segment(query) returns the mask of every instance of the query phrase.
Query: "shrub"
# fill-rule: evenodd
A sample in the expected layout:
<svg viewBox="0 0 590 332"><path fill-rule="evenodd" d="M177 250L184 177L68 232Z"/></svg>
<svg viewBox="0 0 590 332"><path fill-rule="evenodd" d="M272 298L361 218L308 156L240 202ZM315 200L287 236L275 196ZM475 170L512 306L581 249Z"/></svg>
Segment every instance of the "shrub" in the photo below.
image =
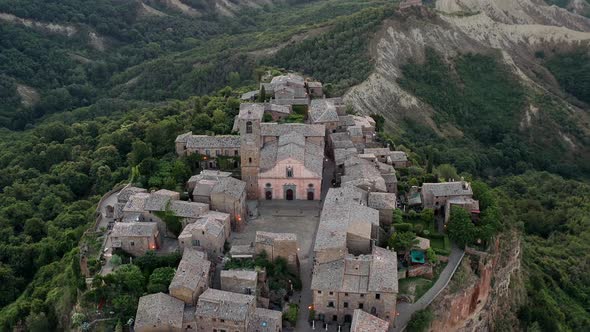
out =
<svg viewBox="0 0 590 332"><path fill-rule="evenodd" d="M422 310L415 313L412 318L408 324L407 328L409 332L420 332L427 331L430 326L434 316L431 310L429 308Z"/></svg>
<svg viewBox="0 0 590 332"><path fill-rule="evenodd" d="M288 321L292 324L295 325L296 321L297 321L298 313L299 308L297 304L290 303L292 304L289 304L288 308L283 317L284 317L284 319Z"/></svg>
<svg viewBox="0 0 590 332"><path fill-rule="evenodd" d="M398 224L393 224L394 230L397 232L402 232L411 231L414 229L412 224L408 223L396 223Z"/></svg>

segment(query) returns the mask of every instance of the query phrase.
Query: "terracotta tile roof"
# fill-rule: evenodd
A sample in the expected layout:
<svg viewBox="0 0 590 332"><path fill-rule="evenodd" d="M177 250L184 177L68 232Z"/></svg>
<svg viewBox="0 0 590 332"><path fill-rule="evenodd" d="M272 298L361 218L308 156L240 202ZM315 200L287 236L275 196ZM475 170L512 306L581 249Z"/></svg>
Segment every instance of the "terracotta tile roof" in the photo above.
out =
<svg viewBox="0 0 590 332"><path fill-rule="evenodd" d="M190 289L194 291L200 286L206 287L206 281L208 278L211 267L211 262L206 259L206 253L198 251L189 247L184 249L183 256L178 266L175 274L169 286L169 289L177 288L181 287Z"/></svg>
<svg viewBox="0 0 590 332"><path fill-rule="evenodd" d="M163 293L157 293L144 296L140 298L134 324L135 330L148 329L150 330L156 327L163 329L170 327L181 331L183 323L184 307L184 302Z"/></svg>
<svg viewBox="0 0 590 332"><path fill-rule="evenodd" d="M111 234L112 237L144 237L151 236L157 233L157 222L116 222L113 227Z"/></svg>
<svg viewBox="0 0 590 332"><path fill-rule="evenodd" d="M396 209L396 195L392 193L387 193L371 192L369 193L368 204L370 207L380 210L381 209Z"/></svg>
<svg viewBox="0 0 590 332"><path fill-rule="evenodd" d="M435 196L469 196L473 194L471 187L467 182L461 181L454 182L434 183L423 183L422 188L422 193L431 193Z"/></svg>
<svg viewBox="0 0 590 332"><path fill-rule="evenodd" d="M272 332L276 331L278 325L279 328L282 326L282 314L280 311L272 310L261 308L256 308L253 315L250 317L248 331L268 332Z"/></svg>
<svg viewBox="0 0 590 332"><path fill-rule="evenodd" d="M200 295L196 308L195 316L200 316L237 321L245 321L247 317L253 314L255 309L255 297L253 296L229 292L208 288L205 292Z"/></svg>
<svg viewBox="0 0 590 332"><path fill-rule="evenodd" d="M339 117L337 112L337 108L333 100L329 99L313 99L311 103L308 114L311 123L339 122Z"/></svg>
<svg viewBox="0 0 590 332"><path fill-rule="evenodd" d="M367 313L360 309L355 309L354 312L350 332L387 332L389 327L389 322L386 321Z"/></svg>

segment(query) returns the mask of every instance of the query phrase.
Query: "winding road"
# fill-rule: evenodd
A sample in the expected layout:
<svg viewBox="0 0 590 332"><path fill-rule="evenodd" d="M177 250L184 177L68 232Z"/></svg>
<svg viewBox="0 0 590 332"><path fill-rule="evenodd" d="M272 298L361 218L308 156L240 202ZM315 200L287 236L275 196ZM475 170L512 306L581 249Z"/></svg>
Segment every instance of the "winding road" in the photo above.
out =
<svg viewBox="0 0 590 332"><path fill-rule="evenodd" d="M396 332L404 331L415 312L425 309L446 287L460 264L464 256L464 251L455 245L453 244L447 265L435 283L419 300L414 303L398 303L397 308L399 315L396 319L394 327L389 331Z"/></svg>

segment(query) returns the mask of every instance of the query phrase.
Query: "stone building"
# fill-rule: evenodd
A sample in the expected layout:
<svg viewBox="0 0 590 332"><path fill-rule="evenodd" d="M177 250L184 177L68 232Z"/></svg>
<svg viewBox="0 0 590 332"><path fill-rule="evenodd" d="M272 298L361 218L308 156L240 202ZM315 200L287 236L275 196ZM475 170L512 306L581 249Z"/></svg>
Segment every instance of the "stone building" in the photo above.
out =
<svg viewBox="0 0 590 332"><path fill-rule="evenodd" d="M119 248L132 255L137 256L141 256L150 250L158 250L161 245L160 233L156 222L116 222L110 234L111 244L113 248Z"/></svg>
<svg viewBox="0 0 590 332"><path fill-rule="evenodd" d="M233 156L240 156L241 178L246 184L245 189L247 199L303 199L320 200L319 194L314 191L321 189L324 149L325 125L262 123L265 106L261 104L249 104L254 106L242 107L233 127L240 132L240 136L213 137L198 135L193 135L189 133L178 136L176 142L178 155L212 152L211 146L221 144L219 140L228 140L235 149ZM221 149L218 155L225 155L225 150ZM209 148L203 152L204 144Z"/></svg>
<svg viewBox="0 0 590 332"><path fill-rule="evenodd" d="M387 332L389 328L389 322L386 321L369 314L364 311L359 309L355 309L353 315L351 327L350 332Z"/></svg>
<svg viewBox="0 0 590 332"><path fill-rule="evenodd" d="M215 331L256 332L278 332L281 330L282 316L280 312L260 308L256 308L256 301L254 296L223 291L209 288L199 298L195 312L195 317L198 327L198 331L204 331L208 332Z"/></svg>
<svg viewBox="0 0 590 332"><path fill-rule="evenodd" d="M130 198L136 194L143 193L147 193L147 189L129 186L122 189L117 195L117 201L113 207L113 219L118 222L123 221L124 215L123 210Z"/></svg>
<svg viewBox="0 0 590 332"><path fill-rule="evenodd" d="M256 271L246 270L222 270L221 273L221 290L236 293L250 295L257 295L258 279L258 274Z"/></svg>
<svg viewBox="0 0 590 332"><path fill-rule="evenodd" d="M376 135L376 124L374 120L369 116L348 115L340 116L340 125L339 130L348 132L350 136L353 143L359 145L359 147L363 147L368 143L373 142Z"/></svg>
<svg viewBox="0 0 590 332"><path fill-rule="evenodd" d="M298 247L296 234L288 233L276 233L257 231L255 239L255 250L257 255L264 251L265 251L270 261L273 261L280 257L284 258L287 262L289 269L297 274L299 270Z"/></svg>
<svg viewBox="0 0 590 332"><path fill-rule="evenodd" d="M324 155L322 146L307 141L302 134L295 132L289 132L279 137L278 141L266 144L260 152L261 156L260 171L258 181L258 187L260 188L259 197L263 197L268 200L275 199L293 200L297 199L310 200L319 200L321 188Z"/></svg>
<svg viewBox="0 0 590 332"><path fill-rule="evenodd" d="M370 254L373 241L378 241L379 227L379 212L367 206L367 192L353 186L346 186L339 188L331 188L326 196L319 223L314 249L316 263L323 263L343 259L348 253L361 254Z"/></svg>
<svg viewBox="0 0 590 332"><path fill-rule="evenodd" d="M447 223L450 218L451 210L452 206L456 206L464 209L472 215L472 219L476 219L480 215L479 205L479 201L469 197L452 197L447 200L444 211L444 222Z"/></svg>
<svg viewBox="0 0 590 332"><path fill-rule="evenodd" d="M402 151L392 151L390 157L392 165L396 168L403 168L411 166L409 161L406 153Z"/></svg>
<svg viewBox="0 0 590 332"><path fill-rule="evenodd" d="M189 305L195 305L199 296L209 287L209 276L211 268L211 262L206 259L206 253L190 248L185 248L183 254L182 258L178 266L175 274L169 286L169 292L171 296L183 301Z"/></svg>
<svg viewBox="0 0 590 332"><path fill-rule="evenodd" d="M231 230L229 214L215 211L209 211L194 222L187 225L178 237L179 248L183 250L188 247L198 248L207 252L208 256L211 260L223 255L224 251L225 241L229 238Z"/></svg>
<svg viewBox="0 0 590 332"><path fill-rule="evenodd" d="M307 105L309 102L309 98L304 78L296 74L288 73L290 74L273 77L270 84L263 84L266 94L273 96L272 103L284 105Z"/></svg>
<svg viewBox="0 0 590 332"><path fill-rule="evenodd" d="M321 82L313 81L307 81L306 84L308 89L308 93L310 97L319 98L324 97L324 95L323 86Z"/></svg>
<svg viewBox="0 0 590 332"><path fill-rule="evenodd" d="M389 321L393 321L397 294L397 258L394 252L373 245L378 240L379 226L379 212L368 205L370 193L351 185L330 189L326 197L319 224L314 247L315 259L312 278L313 306L320 319L326 322L334 322L339 324L352 322L353 309L361 309Z"/></svg>
<svg viewBox="0 0 590 332"><path fill-rule="evenodd" d="M336 132L337 129L340 124L339 114L343 112L344 107L341 98L332 98L328 99L315 99L311 101L308 113L308 121L312 124L322 124L325 126L327 134Z"/></svg>
<svg viewBox="0 0 590 332"><path fill-rule="evenodd" d="M391 225L393 217L393 212L397 206L396 201L396 195L392 193L388 193L370 192L368 196L368 206L379 211L379 220L381 226L387 225L387 226Z"/></svg>
<svg viewBox="0 0 590 332"><path fill-rule="evenodd" d="M367 312L392 324L395 317L396 302L398 290L397 261L396 253L389 250L377 247L373 247L372 253L368 255L357 255L348 254L343 258L329 262L316 264L314 268L311 286L313 293L313 307L320 320L339 324L352 322L354 310L359 309Z"/></svg>
<svg viewBox="0 0 590 332"><path fill-rule="evenodd" d="M472 198L473 192L469 183L464 181L454 181L456 182L433 183L423 183L421 190L422 201L424 208L430 208L435 209L444 208L446 205L448 200L452 198Z"/></svg>
<svg viewBox="0 0 590 332"><path fill-rule="evenodd" d="M388 148L365 148L364 151L365 154L371 154L375 155L376 159L380 162L390 165L396 168L404 168L409 166L409 161L406 153L402 151L392 151Z"/></svg>
<svg viewBox="0 0 590 332"><path fill-rule="evenodd" d="M264 105L264 112L265 114L269 114L271 117L272 121L276 122L284 119L289 116L292 112L292 107L289 105L280 105L268 103Z"/></svg>
<svg viewBox="0 0 590 332"><path fill-rule="evenodd" d="M196 202L192 202L177 200L171 200L168 207L168 212L180 218L184 228L188 224L193 222L202 216L209 212L209 205L204 203Z"/></svg>
<svg viewBox="0 0 590 332"><path fill-rule="evenodd" d="M256 308L253 315L250 318L248 322L248 332L281 332L282 324L282 313L279 311L262 308Z"/></svg>
<svg viewBox="0 0 590 332"><path fill-rule="evenodd" d="M344 173L341 177L341 183L343 186L347 184L355 186L367 191L376 192L387 192L387 187L384 179L376 163L352 156L345 161L344 168Z"/></svg>
<svg viewBox="0 0 590 332"><path fill-rule="evenodd" d="M239 136L227 135L210 136L206 135L193 135L191 131L178 136L175 141L176 153L180 156L195 154L199 154L203 156L200 166L204 169L220 167L216 157L230 157L235 158L233 166L235 168L239 168L239 163L236 158L239 158L240 144L240 140Z"/></svg>
<svg viewBox="0 0 590 332"><path fill-rule="evenodd" d="M210 205L210 209L230 214L232 225L232 230L239 231L243 229L247 214L246 199L246 182L230 177L228 172L202 171L200 175L190 178L188 187L193 188L191 194L193 200L197 202Z"/></svg>
<svg viewBox="0 0 590 332"><path fill-rule="evenodd" d="M134 325L134 330L138 332L159 332L163 331L178 332L185 331L183 325L185 306L184 302L166 294L162 293L157 293L144 296L140 298L136 314Z"/></svg>
<svg viewBox="0 0 590 332"><path fill-rule="evenodd" d="M262 123L262 112L258 109L241 110L238 119L241 140L242 178L246 183L247 199L284 199L288 200L299 199L306 199L319 200L320 196L315 193L316 188L321 188L323 161L323 152L325 129L322 125Z"/></svg>

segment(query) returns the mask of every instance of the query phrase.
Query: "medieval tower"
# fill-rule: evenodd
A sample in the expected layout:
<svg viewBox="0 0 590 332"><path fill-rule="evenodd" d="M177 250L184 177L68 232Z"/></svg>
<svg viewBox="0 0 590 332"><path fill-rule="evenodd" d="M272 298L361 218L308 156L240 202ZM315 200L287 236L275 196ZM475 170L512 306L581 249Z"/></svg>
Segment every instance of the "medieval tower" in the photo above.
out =
<svg viewBox="0 0 590 332"><path fill-rule="evenodd" d="M241 169L242 180L246 182L247 199L258 199L259 194L258 181L258 176L260 168L260 150L262 146L261 129L261 123L264 111L264 107L248 107L240 110L238 119L239 121L240 143Z"/></svg>

